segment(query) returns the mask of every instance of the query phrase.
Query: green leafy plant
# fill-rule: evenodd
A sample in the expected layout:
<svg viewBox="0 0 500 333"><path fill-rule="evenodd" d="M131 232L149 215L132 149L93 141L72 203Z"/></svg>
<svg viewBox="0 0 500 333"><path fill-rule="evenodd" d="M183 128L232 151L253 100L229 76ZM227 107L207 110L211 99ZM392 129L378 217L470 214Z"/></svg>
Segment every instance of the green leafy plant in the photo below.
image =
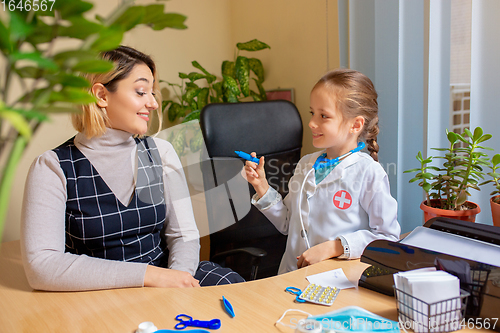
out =
<svg viewBox="0 0 500 333"><path fill-rule="evenodd" d="M120 46L124 33L140 25L146 25L157 31L166 28L185 29L184 21L186 17L180 14L164 12L164 4L134 5L134 0L125 0L107 18L97 15L94 20L87 19L87 12L94 7L92 3L79 0L50 1L43 0L22 2L23 6L13 6L13 1L5 2L7 14L5 19L0 19L0 47L5 68L0 75L0 234L1 240L13 180L17 165L28 143L41 124L48 119L50 113L78 112L77 105L92 103L96 99L88 92L89 82L79 75L85 73L102 73L110 70L114 64L98 59L99 52L110 50ZM55 43L63 37L68 47L60 51L56 51ZM13 91L13 84L19 84L21 92Z"/></svg>
<svg viewBox="0 0 500 333"><path fill-rule="evenodd" d="M481 185L490 184L488 183L493 183L495 190L490 193L490 195L495 196L500 194L500 175L497 171L500 166L500 154L495 154L491 159L491 163L490 167L492 171L488 173L487 173L492 179L486 181L480 184ZM500 204L500 197L498 197L493 200L497 203Z"/></svg>
<svg viewBox="0 0 500 333"><path fill-rule="evenodd" d="M466 128L463 134L446 131L447 137L450 144L449 148L432 148L435 150L445 152L444 156L430 157L424 159L420 151L416 157L420 164L420 168L407 170L403 173L410 173L417 172L414 178L410 179L410 183L417 182L423 189L426 194L426 205L447 210L461 210L468 209L467 199L470 195L469 189L481 190L478 184L484 177L483 167L490 165L486 154L479 150L492 150L491 148L480 146L481 143L488 140L492 137L490 134L483 134L482 128L477 127L473 133ZM443 160L442 167L430 166L429 164L436 158Z"/></svg>
<svg viewBox="0 0 500 333"><path fill-rule="evenodd" d="M426 200L428 205L430 205L430 191L432 190L433 186L432 180L435 178L435 175L428 170L432 170L439 171L440 169L434 166L428 166L428 164L432 162L433 158L432 155L426 159L424 159L421 152L419 151L416 157L421 164L420 168L416 169L412 169L404 171L404 173L417 172L414 178L410 180L410 183L420 181L418 185L422 187L422 188L426 194Z"/></svg>
<svg viewBox="0 0 500 333"><path fill-rule="evenodd" d="M192 62L193 67L198 70L188 73L179 72L179 78L183 81L179 84L165 81L173 90L175 98L163 101L164 116L166 116L171 123L181 118L183 123L198 119L202 108L209 103L236 103L251 97L255 101L266 100L266 94L262 84L264 80L264 69L261 61L256 58L250 58L240 55L240 51L259 51L271 47L263 42L256 39L243 43L237 43L234 61L223 61L221 67L221 77L219 78L215 75L210 73L196 61ZM187 126L176 132L172 132L169 139L180 156L184 153L185 147L189 146L192 152L200 151L202 144L202 135L199 129L191 128ZM251 81L253 80L256 90L251 89Z"/></svg>

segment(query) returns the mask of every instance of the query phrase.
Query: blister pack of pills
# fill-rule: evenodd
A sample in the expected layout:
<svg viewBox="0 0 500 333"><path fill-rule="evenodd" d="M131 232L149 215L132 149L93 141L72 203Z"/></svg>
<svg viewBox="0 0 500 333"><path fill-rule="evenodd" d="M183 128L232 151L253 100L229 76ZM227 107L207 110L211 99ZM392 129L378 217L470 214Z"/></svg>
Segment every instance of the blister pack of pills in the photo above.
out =
<svg viewBox="0 0 500 333"><path fill-rule="evenodd" d="M313 283L308 285L308 287L297 297L300 299L317 304L328 305L328 306L332 305L341 289L334 287L329 287L331 286L325 287Z"/></svg>

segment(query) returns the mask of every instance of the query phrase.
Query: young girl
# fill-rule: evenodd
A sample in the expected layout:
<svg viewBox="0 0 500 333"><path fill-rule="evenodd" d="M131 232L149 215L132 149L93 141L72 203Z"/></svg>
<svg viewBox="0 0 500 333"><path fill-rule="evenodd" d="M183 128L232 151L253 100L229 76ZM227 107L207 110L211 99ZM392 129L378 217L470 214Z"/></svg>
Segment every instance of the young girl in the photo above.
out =
<svg viewBox="0 0 500 333"><path fill-rule="evenodd" d="M314 147L324 149L319 152L304 156L299 162L290 181L288 194L283 200L279 193L269 186L264 173L264 158L260 157L260 163L246 162L245 169L246 178L253 186L256 192L252 202L275 226L281 232L288 235L287 244L279 270L279 274L335 257L350 259L360 257L367 244L376 239L398 240L400 228L397 218L397 201L391 196L387 175L379 163L377 155L379 149L376 139L379 132L377 94L370 79L355 70L339 69L328 73L317 82L310 95L310 108L311 118L309 125L312 132ZM370 155L359 151L363 146L365 142Z"/></svg>
<svg viewBox="0 0 500 333"><path fill-rule="evenodd" d="M98 102L83 107L82 113L73 115L73 122L78 134L54 150L48 151L35 159L28 174L23 205L21 246L26 274L30 284L34 289L69 291L147 286L156 287L191 287L244 281L239 275L208 262L199 263L199 234L195 223L188 190L181 164L171 144L165 141L142 136L147 132L151 114L156 110L161 120L158 82L155 64L150 57L132 48L121 46L115 50L103 53L102 58L113 62L116 66L109 73L89 75L90 89Z"/></svg>

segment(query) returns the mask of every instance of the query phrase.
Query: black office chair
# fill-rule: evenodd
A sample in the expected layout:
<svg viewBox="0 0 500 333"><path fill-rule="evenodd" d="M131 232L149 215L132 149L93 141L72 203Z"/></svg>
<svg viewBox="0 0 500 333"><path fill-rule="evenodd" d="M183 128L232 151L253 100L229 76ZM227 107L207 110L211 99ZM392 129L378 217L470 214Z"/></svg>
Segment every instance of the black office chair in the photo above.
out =
<svg viewBox="0 0 500 333"><path fill-rule="evenodd" d="M209 104L201 111L200 124L206 147L201 165L203 176L210 235L210 260L231 268L248 280L276 275L286 244L286 236L277 231L264 215L250 204L250 196L255 193L252 186L247 183L240 174L244 161L238 158L234 152L238 150L250 153L254 151L260 156L265 155L265 168L268 181L283 197L288 193L288 182L300 157L303 130L301 118L294 104L287 101L274 101L225 104Z"/></svg>

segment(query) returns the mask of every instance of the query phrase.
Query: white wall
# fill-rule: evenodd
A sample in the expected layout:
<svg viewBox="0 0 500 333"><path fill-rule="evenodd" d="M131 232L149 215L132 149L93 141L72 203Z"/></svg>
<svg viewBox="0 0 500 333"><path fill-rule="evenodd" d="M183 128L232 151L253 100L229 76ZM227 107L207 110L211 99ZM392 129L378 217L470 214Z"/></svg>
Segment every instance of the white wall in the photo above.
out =
<svg viewBox="0 0 500 333"><path fill-rule="evenodd" d="M279 88L295 88L295 103L301 115L304 125L303 154L309 153L315 150L312 144L312 138L307 125L310 117L309 110L309 95L312 87L320 77L328 71L339 66L339 42L337 12L337 0L312 1L296 0L255 0L251 1L231 1L232 34L231 38L234 46L237 42L243 42L256 38L270 45L271 49L254 53L263 63L266 73L266 79L263 86L268 90Z"/></svg>
<svg viewBox="0 0 500 333"><path fill-rule="evenodd" d="M495 153L500 153L500 133L498 129L500 122L500 116L498 98L498 93L500 89L500 81L498 77L500 72L500 40L497 35L500 28L500 1L494 0L472 0L471 74L471 129L481 125L485 133L494 135L489 141L484 142L484 146L493 148L495 152L487 152L491 158ZM490 184L482 187L481 192L471 191L471 200L481 206L481 213L477 216L476 221L487 224L492 224L492 218L489 200L494 187ZM491 172L488 168L485 172ZM488 175L486 179L491 179Z"/></svg>

